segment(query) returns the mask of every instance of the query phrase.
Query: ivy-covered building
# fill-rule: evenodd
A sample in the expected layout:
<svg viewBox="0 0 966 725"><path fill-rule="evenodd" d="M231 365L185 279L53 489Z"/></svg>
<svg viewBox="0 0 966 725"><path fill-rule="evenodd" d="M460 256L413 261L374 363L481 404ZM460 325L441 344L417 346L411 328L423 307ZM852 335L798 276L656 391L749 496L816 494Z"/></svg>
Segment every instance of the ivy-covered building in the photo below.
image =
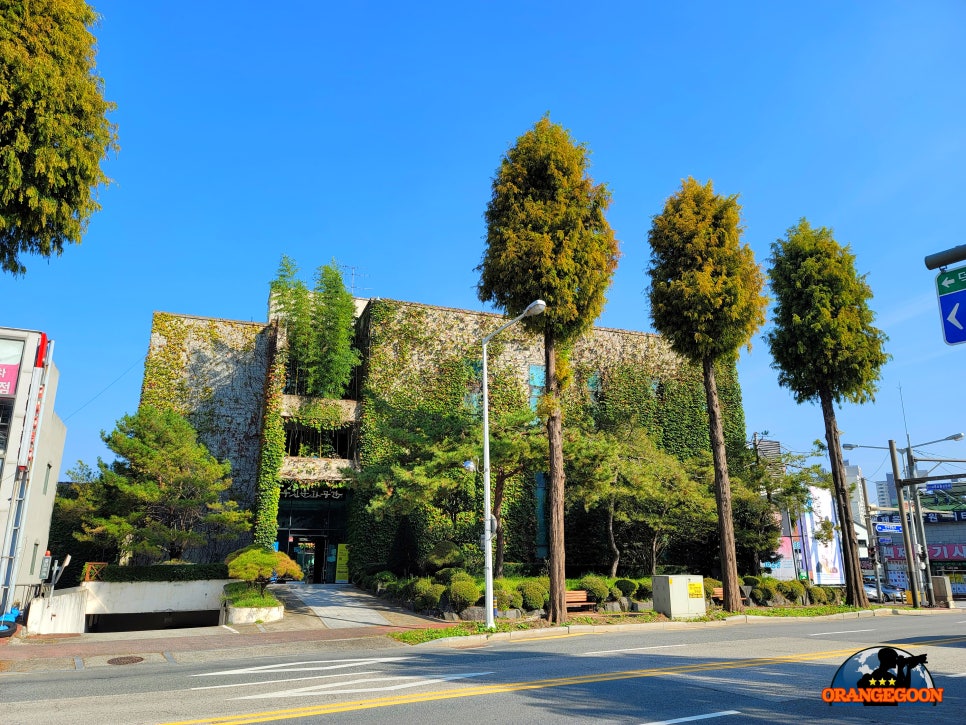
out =
<svg viewBox="0 0 966 725"><path fill-rule="evenodd" d="M469 551L478 547L482 516L480 501L464 502L462 512L428 505L401 513L372 504L373 491L354 487L351 471L393 459L399 452L385 434L384 424L393 411L418 411L438 416L460 407L479 408L481 339L505 320L494 314L374 298L357 301L356 344L362 358L343 401L298 396L287 364L285 323L271 313L264 324L155 312L142 392L142 403L173 407L189 418L214 456L232 461L234 497L254 512L256 540L290 553L317 582L336 581L339 545L347 545L350 569L384 566L401 556L415 562L441 540L453 540ZM658 335L596 327L575 344L569 356L573 380L564 408L569 419L592 414L599 420L637 420L663 449L683 459L708 449L707 414L700 370L675 355ZM542 341L514 325L489 344L491 409L510 399L536 404L543 391L544 359ZM547 555L542 476L537 471L518 476L507 487L505 514L507 561L532 563ZM744 419L736 370L732 364L719 369L718 384L724 410L727 442L732 449L744 448ZM568 537L568 565L590 565L594 547L578 537Z"/></svg>

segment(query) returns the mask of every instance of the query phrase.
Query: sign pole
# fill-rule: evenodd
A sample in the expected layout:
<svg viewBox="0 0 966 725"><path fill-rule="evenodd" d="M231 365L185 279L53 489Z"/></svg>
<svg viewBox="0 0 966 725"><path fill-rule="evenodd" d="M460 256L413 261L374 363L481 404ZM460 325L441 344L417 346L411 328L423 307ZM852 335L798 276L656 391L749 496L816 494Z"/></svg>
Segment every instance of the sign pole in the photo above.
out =
<svg viewBox="0 0 966 725"><path fill-rule="evenodd" d="M913 569L914 558L906 513L906 508L903 491L903 481L900 473L898 455L894 439L889 441L889 447L899 510L902 523L902 530L907 568L907 576L912 598L912 607L919 609L919 596L917 578L917 574Z"/></svg>

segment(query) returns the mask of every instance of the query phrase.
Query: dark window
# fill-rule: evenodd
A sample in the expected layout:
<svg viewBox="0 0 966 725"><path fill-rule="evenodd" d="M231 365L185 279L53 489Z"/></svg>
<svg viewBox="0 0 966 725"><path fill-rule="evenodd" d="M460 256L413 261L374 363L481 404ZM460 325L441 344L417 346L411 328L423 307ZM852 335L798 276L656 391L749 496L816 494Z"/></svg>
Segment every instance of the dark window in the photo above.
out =
<svg viewBox="0 0 966 725"><path fill-rule="evenodd" d="M355 457L356 440L355 429L351 424L335 430L325 430L321 431L288 421L285 425L286 443L286 455L293 457L326 458L338 458L351 460Z"/></svg>
<svg viewBox="0 0 966 725"><path fill-rule="evenodd" d="M8 442L9 429L11 422L13 410L13 400L2 400L0 403L0 452L6 451Z"/></svg>

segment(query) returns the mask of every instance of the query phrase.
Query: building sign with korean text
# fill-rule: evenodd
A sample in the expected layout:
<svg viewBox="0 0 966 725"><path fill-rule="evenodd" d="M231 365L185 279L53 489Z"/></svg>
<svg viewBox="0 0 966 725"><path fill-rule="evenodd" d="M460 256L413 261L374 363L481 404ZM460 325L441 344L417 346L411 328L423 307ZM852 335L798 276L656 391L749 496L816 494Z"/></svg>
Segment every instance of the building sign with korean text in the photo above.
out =
<svg viewBox="0 0 966 725"><path fill-rule="evenodd" d="M936 562L943 561L966 561L966 543L949 543L945 544L928 544L929 554L930 561ZM884 557L890 561L905 561L905 551L904 546L894 545L892 546L882 546L881 551Z"/></svg>
<svg viewBox="0 0 966 725"><path fill-rule="evenodd" d="M346 491L340 488L336 488L322 482L315 484L300 484L290 481L282 480L280 487L280 495L282 498L299 499L315 499L342 500L346 498Z"/></svg>
<svg viewBox="0 0 966 725"><path fill-rule="evenodd" d="M0 339L0 397L12 397L16 395L18 378L24 350L24 342L20 340Z"/></svg>

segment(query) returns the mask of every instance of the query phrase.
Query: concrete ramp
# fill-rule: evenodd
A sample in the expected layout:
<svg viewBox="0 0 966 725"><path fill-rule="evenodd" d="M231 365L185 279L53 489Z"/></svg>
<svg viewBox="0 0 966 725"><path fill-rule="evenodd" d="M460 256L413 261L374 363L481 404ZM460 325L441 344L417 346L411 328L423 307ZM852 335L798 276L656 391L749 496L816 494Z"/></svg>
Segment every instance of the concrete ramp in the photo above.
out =
<svg viewBox="0 0 966 725"><path fill-rule="evenodd" d="M373 595L360 591L350 584L309 584L294 582L287 585L288 591L297 598L317 616L322 620L326 627L335 629L368 626L390 625L391 623L381 614L369 606L373 600Z"/></svg>

